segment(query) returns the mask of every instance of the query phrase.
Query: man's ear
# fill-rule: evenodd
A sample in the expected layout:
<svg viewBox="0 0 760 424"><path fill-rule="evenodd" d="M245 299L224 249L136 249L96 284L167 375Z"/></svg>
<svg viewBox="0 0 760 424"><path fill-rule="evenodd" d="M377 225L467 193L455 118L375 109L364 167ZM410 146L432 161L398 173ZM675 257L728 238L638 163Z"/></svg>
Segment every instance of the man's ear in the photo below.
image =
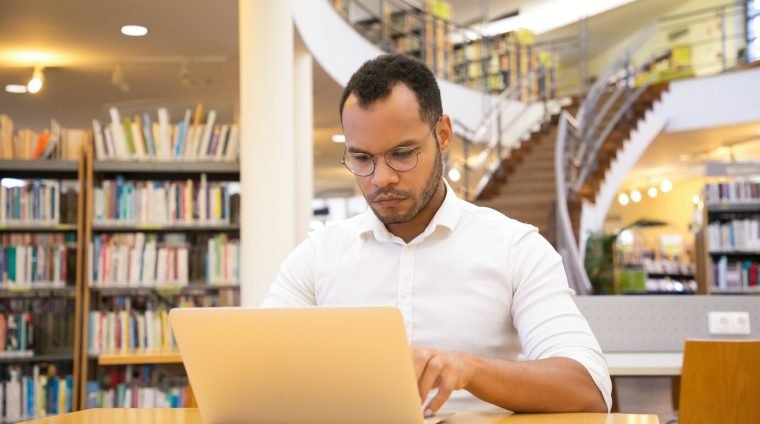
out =
<svg viewBox="0 0 760 424"><path fill-rule="evenodd" d="M442 154L445 154L448 150L453 137L452 123L450 116L443 114L436 128L436 133L439 144L440 149Z"/></svg>

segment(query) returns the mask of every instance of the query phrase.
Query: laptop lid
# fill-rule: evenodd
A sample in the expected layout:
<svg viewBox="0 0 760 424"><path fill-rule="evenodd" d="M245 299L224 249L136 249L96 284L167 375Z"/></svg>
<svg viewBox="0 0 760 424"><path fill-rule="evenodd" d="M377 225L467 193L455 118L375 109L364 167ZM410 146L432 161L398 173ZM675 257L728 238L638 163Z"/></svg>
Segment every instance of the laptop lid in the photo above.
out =
<svg viewBox="0 0 760 424"><path fill-rule="evenodd" d="M303 424L309 423L422 424L423 419L416 381L401 315L396 308L307 308L285 309L235 308L173 308L169 317L203 421L210 424L245 422Z"/></svg>

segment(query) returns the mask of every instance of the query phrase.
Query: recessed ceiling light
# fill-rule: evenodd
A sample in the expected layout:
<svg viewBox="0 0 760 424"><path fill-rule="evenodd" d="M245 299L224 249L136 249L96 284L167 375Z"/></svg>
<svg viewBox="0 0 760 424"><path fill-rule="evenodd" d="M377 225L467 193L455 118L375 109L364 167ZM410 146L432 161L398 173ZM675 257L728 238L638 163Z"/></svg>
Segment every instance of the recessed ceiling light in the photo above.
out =
<svg viewBox="0 0 760 424"><path fill-rule="evenodd" d="M669 192L672 188L672 183L668 180L663 180L661 184L661 191L665 193Z"/></svg>
<svg viewBox="0 0 760 424"><path fill-rule="evenodd" d="M121 33L126 36L139 37L144 36L148 33L148 29L146 27L138 25L126 25L121 27Z"/></svg>
<svg viewBox="0 0 760 424"><path fill-rule="evenodd" d="M332 141L336 143L345 143L346 140L344 135L342 134L336 134L332 136Z"/></svg>
<svg viewBox="0 0 760 424"><path fill-rule="evenodd" d="M618 196L618 200L619 202L622 206L626 206L629 202L629 198L627 194L623 193L622 193Z"/></svg>
<svg viewBox="0 0 760 424"><path fill-rule="evenodd" d="M27 93L27 89L26 85L18 84L9 84L5 86L5 91L9 93L21 94L26 93Z"/></svg>
<svg viewBox="0 0 760 424"><path fill-rule="evenodd" d="M653 198L657 196L658 192L657 188L655 187L650 187L647 192L649 196L649 197Z"/></svg>
<svg viewBox="0 0 760 424"><path fill-rule="evenodd" d="M638 203L642 198L641 193L637 190L633 190L630 194L631 201L632 200L634 203Z"/></svg>

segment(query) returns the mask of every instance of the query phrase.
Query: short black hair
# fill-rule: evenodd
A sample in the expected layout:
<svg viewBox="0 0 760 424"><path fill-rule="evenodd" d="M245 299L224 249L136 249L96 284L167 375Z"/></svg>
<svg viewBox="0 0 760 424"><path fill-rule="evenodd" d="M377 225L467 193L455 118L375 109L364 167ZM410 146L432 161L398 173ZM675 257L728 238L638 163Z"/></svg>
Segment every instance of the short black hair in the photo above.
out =
<svg viewBox="0 0 760 424"><path fill-rule="evenodd" d="M418 60L402 54L385 54L366 62L353 74L345 88L342 95L339 108L340 118L342 123L342 113L348 97L353 94L358 98L360 107L365 108L377 101L389 97L396 84L402 83L414 92L419 105L419 113L421 121L427 121L432 127L442 114L442 105L440 91L435 76L425 64Z"/></svg>

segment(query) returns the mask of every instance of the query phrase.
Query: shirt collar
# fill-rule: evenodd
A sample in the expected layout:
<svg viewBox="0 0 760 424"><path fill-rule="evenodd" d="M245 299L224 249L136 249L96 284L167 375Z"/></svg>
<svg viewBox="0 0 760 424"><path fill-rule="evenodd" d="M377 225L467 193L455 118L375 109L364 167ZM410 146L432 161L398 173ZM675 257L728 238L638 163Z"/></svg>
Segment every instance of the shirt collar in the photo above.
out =
<svg viewBox="0 0 760 424"><path fill-rule="evenodd" d="M451 231L455 229L461 214L461 209L460 200L446 180L443 179L446 190L446 195L443 202L431 221L421 235L422 237L426 237L431 234L439 227L443 227ZM359 233L359 237L367 237L372 234L376 240L387 241L397 240L399 238L389 232L385 225L380 221L372 210L368 208L360 222Z"/></svg>

